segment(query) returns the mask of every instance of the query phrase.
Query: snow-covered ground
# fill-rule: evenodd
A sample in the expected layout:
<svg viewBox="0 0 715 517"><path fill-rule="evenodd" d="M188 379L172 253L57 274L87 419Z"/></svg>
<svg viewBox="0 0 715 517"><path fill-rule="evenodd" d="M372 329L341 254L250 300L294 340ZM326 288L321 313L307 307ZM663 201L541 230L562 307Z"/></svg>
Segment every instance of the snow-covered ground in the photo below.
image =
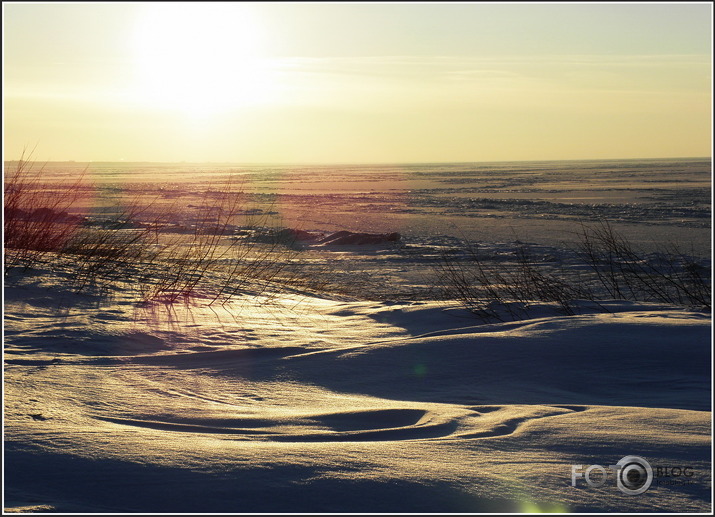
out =
<svg viewBox="0 0 715 517"><path fill-rule="evenodd" d="M402 232L400 243L337 245L318 241L297 252L310 276L329 272L332 288L321 292L303 287L238 294L225 303L209 305L210 293L198 291L185 301L137 304L136 287L118 280L97 291L75 292L67 281L72 264L20 272L11 270L4 287L4 506L7 511L180 513L517 512L712 512L712 384L711 313L692 307L617 300L573 301L574 315L566 315L554 303L532 303L523 319L513 320L507 307L493 306L503 321L480 320L456 302L432 296L430 271L436 257L458 245L454 235L440 234L437 214L430 233L424 221L398 228L386 214L381 226L354 219L362 231ZM611 472L601 487L588 485L585 474L591 465L613 466L626 456L641 456L652 468L649 488L636 496L622 491ZM695 203L682 227L663 216L638 227L702 235L703 207ZM580 271L577 260L550 240L530 235L539 260ZM509 256L515 245L497 235L481 247L498 259ZM344 212L329 225L301 226L330 234L351 219ZM350 212L357 217L380 217L381 207ZM511 203L528 215L547 206ZM573 226L573 220L562 217L556 223Z"/></svg>
<svg viewBox="0 0 715 517"><path fill-rule="evenodd" d="M45 272L5 289L5 508L82 512L438 512L567 510L572 511L708 511L711 507L710 314L647 304L609 302L610 313L584 311L577 316L560 316L548 303L534 308L534 319L480 325L463 308L435 302L400 303L338 300L285 294L266 303L245 295L222 307L206 307L199 298L188 304L138 308L118 290L108 306L89 296L62 292ZM581 479L572 487L572 465L612 465L626 455L640 455L654 467L689 467L692 477L656 478L648 491L638 496L622 494L613 478L601 488L591 488Z"/></svg>

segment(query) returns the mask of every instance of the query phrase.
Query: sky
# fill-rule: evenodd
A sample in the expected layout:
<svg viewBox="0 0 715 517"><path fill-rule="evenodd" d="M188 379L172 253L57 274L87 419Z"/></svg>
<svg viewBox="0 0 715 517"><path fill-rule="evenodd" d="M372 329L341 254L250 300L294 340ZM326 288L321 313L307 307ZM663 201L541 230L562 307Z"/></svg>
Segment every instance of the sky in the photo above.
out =
<svg viewBox="0 0 715 517"><path fill-rule="evenodd" d="M16 160L25 149L33 149L37 160L271 163L395 163L686 157L709 157L712 149L712 3L312 3L254 2L3 3L3 158Z"/></svg>

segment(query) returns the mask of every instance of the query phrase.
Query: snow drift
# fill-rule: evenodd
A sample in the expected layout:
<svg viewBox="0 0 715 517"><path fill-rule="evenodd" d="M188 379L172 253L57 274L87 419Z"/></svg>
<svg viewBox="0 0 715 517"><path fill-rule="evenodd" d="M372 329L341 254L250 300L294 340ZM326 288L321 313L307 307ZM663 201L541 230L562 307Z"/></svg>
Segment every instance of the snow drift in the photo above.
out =
<svg viewBox="0 0 715 517"><path fill-rule="evenodd" d="M663 306L612 301L610 314L585 312L575 317L555 316L545 303L531 320L477 325L465 310L432 302L401 304L283 296L280 305L263 305L248 296L220 309L193 305L138 310L120 296L107 308L80 297L63 299L39 282L6 289L6 503L9 509L97 512L479 512L551 510L618 511L708 510L710 503L710 315ZM571 485L571 464L612 464L627 454L641 455L654 465L687 465L694 470L693 484L655 484L640 497L626 496L610 483L598 489Z"/></svg>

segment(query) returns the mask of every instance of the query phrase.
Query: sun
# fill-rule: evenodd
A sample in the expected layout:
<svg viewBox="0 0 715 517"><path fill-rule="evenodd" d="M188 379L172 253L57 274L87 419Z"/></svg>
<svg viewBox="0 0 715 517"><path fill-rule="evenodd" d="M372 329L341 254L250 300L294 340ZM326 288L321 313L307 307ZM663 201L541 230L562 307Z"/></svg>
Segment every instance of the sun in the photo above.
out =
<svg viewBox="0 0 715 517"><path fill-rule="evenodd" d="M248 5L237 3L154 3L143 5L132 38L132 46L136 74L134 95L135 100L155 108L179 111L194 115L205 115L263 102L271 89L264 62L261 58L262 32Z"/></svg>

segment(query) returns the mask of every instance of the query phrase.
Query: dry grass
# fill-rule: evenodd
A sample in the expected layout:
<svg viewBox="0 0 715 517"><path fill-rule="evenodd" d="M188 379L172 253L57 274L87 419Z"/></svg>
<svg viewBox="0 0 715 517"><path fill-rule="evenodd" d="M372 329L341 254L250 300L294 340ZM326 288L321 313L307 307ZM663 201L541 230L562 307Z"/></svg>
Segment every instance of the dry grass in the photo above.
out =
<svg viewBox="0 0 715 517"><path fill-rule="evenodd" d="M647 255L636 248L607 222L602 222L595 225L588 226L582 225L579 248L581 255L598 279L601 286L612 298L641 301L652 301L680 305L698 305L711 309L711 273L709 269L697 263L692 256L685 253L676 245L670 245L653 254Z"/></svg>
<svg viewBox="0 0 715 517"><path fill-rule="evenodd" d="M153 202L140 203L139 199L124 203L123 207L103 207L104 217L71 217L67 214L88 192L80 177L60 189L42 181L42 168L23 158L5 177L5 276L19 265L21 272L36 268L64 268L72 288L77 291L93 288L105 289L118 282L137 292L139 304L160 303L169 304L199 296L210 304L224 303L241 292L263 293L270 286L308 284L295 267L286 269L296 252L276 241L271 244L240 238L237 234L246 229L260 227L245 208L246 195L230 181L215 188L208 188L202 195L202 201L193 214L191 224L179 230L174 222L182 216L174 206L153 207Z"/></svg>
<svg viewBox="0 0 715 517"><path fill-rule="evenodd" d="M19 266L26 269L31 268L43 261L47 254L61 250L79 231L81 224L81 217L71 216L68 212L86 192L83 182L84 175L63 184L50 184L44 181L43 176L44 166L37 167L30 154L24 153L14 168L6 168L4 182L4 266L6 275L10 267Z"/></svg>
<svg viewBox="0 0 715 517"><path fill-rule="evenodd" d="M457 300L466 308L484 320L502 320L505 312L514 320L529 317L529 305L535 302L555 302L567 316L574 314L575 300L587 300L600 307L599 302L610 299L662 303L711 309L711 272L709 267L701 264L675 246L669 246L658 252L649 254L638 250L608 223L603 222L592 225L582 225L574 252L586 267L586 272L574 271L573 266L560 266L541 262L532 255L527 246L518 247L509 261L491 259L476 244L465 242L466 261L444 253L436 266L439 286L444 297Z"/></svg>

